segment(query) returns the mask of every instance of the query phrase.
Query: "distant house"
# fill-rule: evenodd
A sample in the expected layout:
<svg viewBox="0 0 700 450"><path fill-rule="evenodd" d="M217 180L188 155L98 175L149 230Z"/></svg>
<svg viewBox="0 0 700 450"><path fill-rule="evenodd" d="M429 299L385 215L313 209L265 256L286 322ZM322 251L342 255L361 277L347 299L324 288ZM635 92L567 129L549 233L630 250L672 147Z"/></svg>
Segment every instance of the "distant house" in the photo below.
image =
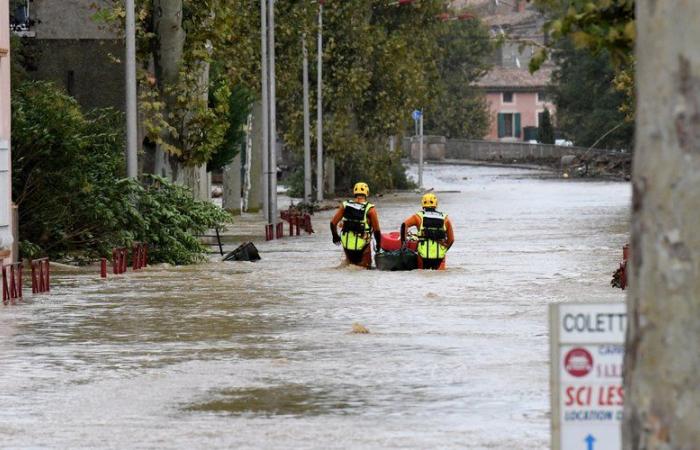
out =
<svg viewBox="0 0 700 450"><path fill-rule="evenodd" d="M537 129L540 125L545 108L549 110L550 114L554 114L556 108L546 97L546 88L551 76L552 68L543 68L533 74L526 70L516 68L496 66L475 84L485 91L491 114L491 127L486 139L491 140L520 141L537 140Z"/></svg>
<svg viewBox="0 0 700 450"><path fill-rule="evenodd" d="M541 29L546 18L526 0L497 1L491 0L453 0L453 7L473 10L490 29L491 34L494 38L505 37L505 41L495 49L492 59L494 66L486 75L474 84L485 92L490 109L491 126L489 132L484 138L489 140L520 141L536 140L543 111L547 108L554 117L555 107L546 97L546 88L550 81L553 68L547 65L534 74L530 74L528 66L539 45L545 45L545 37Z"/></svg>

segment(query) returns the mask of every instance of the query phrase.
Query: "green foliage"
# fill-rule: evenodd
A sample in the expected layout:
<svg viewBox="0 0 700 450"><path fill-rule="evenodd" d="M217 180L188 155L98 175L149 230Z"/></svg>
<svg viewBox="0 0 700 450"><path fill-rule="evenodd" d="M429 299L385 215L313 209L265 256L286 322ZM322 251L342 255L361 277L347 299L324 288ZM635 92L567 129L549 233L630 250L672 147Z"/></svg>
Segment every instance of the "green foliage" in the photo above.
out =
<svg viewBox="0 0 700 450"><path fill-rule="evenodd" d="M445 9L443 0L423 0L405 6L389 0L345 0L329 2L324 5L324 152L337 160L338 180L366 177L366 170L380 170L384 173L371 174L386 188L397 187L403 182L394 176L401 168L398 157L386 154L386 145L377 145L392 135L401 135L411 125L410 112L416 107L435 112L435 127L452 135L480 135L487 125L484 100L468 87L468 81L483 71L482 56L489 52L486 31L475 22L443 22L435 18ZM231 94L243 87L254 93L260 92L260 0L183 0L183 28L187 36L178 80L168 83L142 75L142 106L147 134L151 140L191 164L216 159L210 167L222 165L218 155L231 154L231 143L239 129L232 118L233 103L221 101L202 103L200 76L202 63L215 63L222 77L213 77L209 88L223 99L226 88ZM292 151L302 153L303 127L301 88L302 37L306 35L310 58L310 78L315 81L317 2L305 0L297 2L276 2L277 119L280 136ZM152 56L158 38L153 32L153 0L138 0L138 39L141 59L145 64ZM114 6L102 20L120 21L123 17L123 3L115 0ZM398 163L388 171L375 161ZM315 85L312 81L311 97L316 98ZM452 90L451 95L443 95L445 90Z"/></svg>
<svg viewBox="0 0 700 450"><path fill-rule="evenodd" d="M558 67L553 74L551 92L554 102L557 106L557 128L577 145L584 146L591 146L605 133L619 125L621 125L595 146L603 148L631 148L634 131L634 124L625 121L625 114L619 110L626 100L625 94L615 89L613 84L616 74L605 51L595 57L588 50L577 50L571 42L563 41L558 44L559 49L554 54L554 60Z"/></svg>
<svg viewBox="0 0 700 450"><path fill-rule="evenodd" d="M565 38L570 38L577 48L584 48L597 54L604 51L612 61L615 66L623 67L629 64L633 58L634 44L636 38L635 17L635 0L536 0L536 4L552 18L545 25L545 30L555 42ZM536 70L546 57L546 48L531 61L531 70Z"/></svg>
<svg viewBox="0 0 700 450"><path fill-rule="evenodd" d="M127 245L134 241L154 243L153 260L182 264L191 263L201 258L205 250L194 237L208 228L225 223L230 218L223 211L210 204L195 201L185 188L170 184L161 179L153 179L151 185L144 187L134 180L124 179L122 117L113 110L97 110L87 114L81 111L76 101L49 83L41 82L26 82L15 90L12 100L13 192L19 211L21 248L34 255L40 253L59 258L67 256L85 258L109 255L113 247Z"/></svg>
<svg viewBox="0 0 700 450"><path fill-rule="evenodd" d="M539 142L545 144L554 144L555 142L554 131L549 110L546 107L542 115L542 121L539 126Z"/></svg>
<svg viewBox="0 0 700 450"><path fill-rule="evenodd" d="M450 21L441 31L438 40L441 56L439 60L440 88L437 102L433 108L426 110L426 129L432 133L457 138L481 138L488 132L489 122L488 105L482 91L474 88L470 85L485 74L489 68L487 60L493 50L488 31L478 19Z"/></svg>
<svg viewBox="0 0 700 450"><path fill-rule="evenodd" d="M227 165L236 157L244 147L246 134L245 128L253 99L249 91L243 86L239 85L233 89L225 100L228 104L227 112L228 128L226 132L222 143L211 157L207 165L207 170L210 171L223 169ZM210 102L215 103L219 101L216 94L210 96ZM228 92L225 82L219 82L219 88ZM219 89L214 89L212 92L216 93Z"/></svg>

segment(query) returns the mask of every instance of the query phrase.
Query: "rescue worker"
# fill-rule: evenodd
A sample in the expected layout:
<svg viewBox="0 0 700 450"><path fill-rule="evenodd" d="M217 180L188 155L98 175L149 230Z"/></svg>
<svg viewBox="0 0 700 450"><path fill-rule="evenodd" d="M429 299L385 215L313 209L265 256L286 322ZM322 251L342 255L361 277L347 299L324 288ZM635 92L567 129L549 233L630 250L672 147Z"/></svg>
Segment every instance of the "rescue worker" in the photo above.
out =
<svg viewBox="0 0 700 450"><path fill-rule="evenodd" d="M366 201L369 194L369 186L363 182L358 182L353 187L354 200L343 202L330 222L330 226L334 244L342 246L347 259L352 264L370 268L372 259L370 242L373 233L376 243L375 252L380 248L381 238L378 216L374 205ZM342 229L338 235L338 226L342 219Z"/></svg>
<svg viewBox="0 0 700 450"><path fill-rule="evenodd" d="M401 238L402 246L405 246L407 230L414 226L418 231L418 269L424 269L443 270L445 257L447 252L454 242L454 236L452 224L447 215L437 211L438 201L437 196L432 193L426 193L421 200L422 210L405 220L401 227Z"/></svg>

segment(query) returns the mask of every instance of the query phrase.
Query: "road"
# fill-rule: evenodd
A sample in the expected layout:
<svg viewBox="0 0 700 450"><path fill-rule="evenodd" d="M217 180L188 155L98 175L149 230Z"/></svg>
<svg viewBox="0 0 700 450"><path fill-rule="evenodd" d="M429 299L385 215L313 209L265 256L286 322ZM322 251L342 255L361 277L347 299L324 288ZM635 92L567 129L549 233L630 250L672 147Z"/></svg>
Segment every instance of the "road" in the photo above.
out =
<svg viewBox="0 0 700 450"><path fill-rule="evenodd" d="M340 250L332 245L327 225L331 211L314 217L315 235L258 244L263 260L257 263L211 263L189 267L153 267L141 273L100 281L91 273L67 273L56 278L52 293L0 311L0 441L3 448L355 448L402 448L549 449L548 346L547 305L552 302L583 301L622 301L623 293L608 286L627 237L631 190L629 184L551 179L546 173L506 168L428 166L425 175L426 185L435 189L456 230L456 244L449 253L447 272L386 272L358 270L340 265ZM418 207L420 195L407 193L374 198L384 230L397 229L401 221ZM351 334L353 322L368 327L370 334Z"/></svg>

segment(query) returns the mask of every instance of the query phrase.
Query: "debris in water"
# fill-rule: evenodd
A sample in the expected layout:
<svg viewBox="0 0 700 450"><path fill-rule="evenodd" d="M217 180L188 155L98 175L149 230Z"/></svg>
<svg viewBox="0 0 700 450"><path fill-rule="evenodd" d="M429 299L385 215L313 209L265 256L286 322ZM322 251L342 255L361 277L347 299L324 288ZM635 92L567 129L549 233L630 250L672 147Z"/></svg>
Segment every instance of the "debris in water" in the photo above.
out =
<svg viewBox="0 0 700 450"><path fill-rule="evenodd" d="M368 329L364 326L358 323L353 323L352 326L352 333L355 334L368 334L370 333Z"/></svg>
<svg viewBox="0 0 700 450"><path fill-rule="evenodd" d="M245 242L224 257L222 261L257 261L261 259L261 258L257 249L252 242Z"/></svg>
<svg viewBox="0 0 700 450"><path fill-rule="evenodd" d="M429 299L434 299L439 298L439 295L433 292L430 292L426 294L425 297Z"/></svg>

